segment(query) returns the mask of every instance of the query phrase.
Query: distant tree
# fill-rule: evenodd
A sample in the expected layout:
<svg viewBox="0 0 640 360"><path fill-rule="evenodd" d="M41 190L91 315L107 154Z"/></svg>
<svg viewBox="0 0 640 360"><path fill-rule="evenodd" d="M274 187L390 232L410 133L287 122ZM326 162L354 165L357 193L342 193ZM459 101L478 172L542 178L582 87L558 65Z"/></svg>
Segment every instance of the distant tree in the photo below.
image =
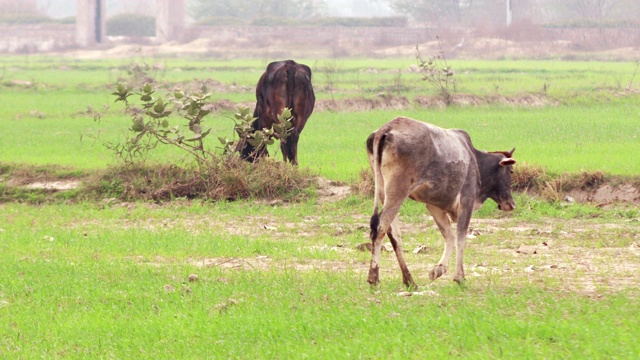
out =
<svg viewBox="0 0 640 360"><path fill-rule="evenodd" d="M606 20L634 20L640 17L640 6L638 0L547 0L547 4L551 10L552 14L552 20L579 21L593 21L598 22Z"/></svg>
<svg viewBox="0 0 640 360"><path fill-rule="evenodd" d="M270 17L293 18L300 19L318 15L324 12L326 8L326 4L325 0L235 0L231 1L227 0L191 0L189 7L189 11L192 17L197 20L213 17L235 17L247 19L253 19L263 17Z"/></svg>
<svg viewBox="0 0 640 360"><path fill-rule="evenodd" d="M396 11L396 12L410 16L417 20L427 22L438 22L444 20L459 20L459 13L460 7L458 1L426 0L386 0L390 7Z"/></svg>
<svg viewBox="0 0 640 360"><path fill-rule="evenodd" d="M467 25L475 25L479 23L498 20L502 22L504 18L506 4L504 0L381 0L386 2L390 7L398 13L407 15L413 18L417 21L430 25L439 25L455 23Z"/></svg>

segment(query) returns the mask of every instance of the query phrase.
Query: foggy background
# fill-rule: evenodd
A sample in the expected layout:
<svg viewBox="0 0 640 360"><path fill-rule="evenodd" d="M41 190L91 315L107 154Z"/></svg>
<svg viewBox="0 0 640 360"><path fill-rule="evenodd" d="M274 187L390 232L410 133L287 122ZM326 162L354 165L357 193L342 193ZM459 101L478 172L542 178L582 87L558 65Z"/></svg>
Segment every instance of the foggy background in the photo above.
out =
<svg viewBox="0 0 640 360"><path fill-rule="evenodd" d="M381 16L390 16L396 14L387 3L381 0L326 0L326 15L331 16L354 16L358 17ZM153 15L155 8L155 0L106 0L106 9L108 14L113 15L124 13L139 13ZM54 18L61 18L75 16L77 4L75 0L37 0L37 9L41 13ZM8 4L20 2L20 0L5 1L1 1ZM187 1L188 6L194 1ZM234 0L224 0L227 2L234 2Z"/></svg>
<svg viewBox="0 0 640 360"><path fill-rule="evenodd" d="M237 50L251 56L274 56L278 54L297 53L312 56L394 56L407 54L407 46L433 43L436 37L451 57L535 58L550 57L559 53L571 57L577 52L609 51L608 58L640 59L640 0L186 0L184 20L175 26L181 29L178 37L161 39L158 28L159 10L155 0L104 0L106 34L94 44L79 41L78 0L0 0L0 53L25 53L67 50L96 47L103 49L128 42L143 45L159 45L170 40L185 44L204 38L207 42L172 51L199 52L214 56L225 56Z"/></svg>

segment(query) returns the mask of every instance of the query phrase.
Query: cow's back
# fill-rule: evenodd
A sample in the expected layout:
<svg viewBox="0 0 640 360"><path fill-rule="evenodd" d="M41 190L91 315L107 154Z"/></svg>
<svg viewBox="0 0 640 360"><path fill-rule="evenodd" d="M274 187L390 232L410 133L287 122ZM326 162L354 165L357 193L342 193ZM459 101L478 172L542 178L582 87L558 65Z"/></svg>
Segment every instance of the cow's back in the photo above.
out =
<svg viewBox="0 0 640 360"><path fill-rule="evenodd" d="M258 118L259 126L263 128L270 128L273 124L278 122L278 116L285 107L291 109L295 120L294 127L300 132L314 109L315 97L311 83L311 69L303 64L299 64L292 60L286 60L269 63L265 72L261 77L256 88L256 96L257 100L254 117Z"/></svg>
<svg viewBox="0 0 640 360"><path fill-rule="evenodd" d="M415 180L414 184L415 190L410 197L415 200L444 207L448 207L468 186L467 191L476 191L475 180L478 176L476 160L468 134L461 130L445 129L429 124L403 117L397 117L378 130L376 136L384 137L384 143L382 148L381 167L383 173L396 174L400 173L404 176Z"/></svg>

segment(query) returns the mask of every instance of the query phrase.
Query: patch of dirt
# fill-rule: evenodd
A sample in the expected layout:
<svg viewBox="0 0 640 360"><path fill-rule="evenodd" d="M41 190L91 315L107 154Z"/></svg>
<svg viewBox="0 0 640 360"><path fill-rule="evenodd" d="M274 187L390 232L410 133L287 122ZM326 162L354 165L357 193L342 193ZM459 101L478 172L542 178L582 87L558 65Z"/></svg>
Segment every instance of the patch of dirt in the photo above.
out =
<svg viewBox="0 0 640 360"><path fill-rule="evenodd" d="M628 248L594 248L538 245L536 252L522 252L520 246L516 249L482 245L469 242L466 248L466 259L494 259L476 263L465 263L465 273L467 280L482 284L500 282L505 284L527 282L542 284L549 283L548 288L569 292L575 292L597 297L604 293L623 290L637 291L640 283L640 245L633 245ZM351 272L365 276L369 269L369 261L346 260L289 259L277 260L265 255L250 258L234 257L200 258L187 260L187 264L201 268L217 268L236 271L276 271L288 269L299 271L320 271ZM404 252L409 268L421 287L432 286L427 274L439 257L441 248L429 253ZM384 281L400 281L401 276L397 268L395 255L392 251L382 252L380 273ZM174 260L157 257L149 261L141 257L137 261L141 264L153 266L165 266ZM450 270L433 284L443 286L452 280L451 267ZM340 251L328 246L317 251ZM449 266L453 266L454 261L453 257Z"/></svg>
<svg viewBox="0 0 640 360"><path fill-rule="evenodd" d="M615 47L609 49L593 50L585 49L577 45L576 40L559 40L517 41L494 37L465 37L462 42L458 39L450 39L449 43L440 43L436 41L429 41L418 44L421 54L438 54L443 50L447 58L487 60L504 59L575 59L613 61L620 61L624 60L631 61L640 57L640 48L627 46ZM415 58L415 44L408 44L375 49L373 53L382 57L398 57ZM459 41L458 45L452 45Z"/></svg>
<svg viewBox="0 0 640 360"><path fill-rule="evenodd" d="M447 108L444 100L438 96L418 96L411 100L404 96L398 96L391 94L382 93L370 98L357 97L337 100L321 99L316 101L314 108L316 112L327 111L356 112L378 110L400 110L412 108L416 106L426 108ZM524 107L528 108L558 105L558 101L541 94L529 94L517 96L454 94L452 101L454 105L464 107L479 106L493 104ZM253 109L255 102L249 102L235 103L226 99L214 101L208 104L204 108L213 112L226 111L235 111L239 105Z"/></svg>
<svg viewBox="0 0 640 360"><path fill-rule="evenodd" d="M81 182L75 179L59 180L37 181L32 181L36 179L30 179L23 178L19 179L11 179L7 182L7 186L15 187L19 187L24 189L31 190L40 189L50 191L62 191L75 189L79 187Z"/></svg>
<svg viewBox="0 0 640 360"><path fill-rule="evenodd" d="M52 191L62 191L75 189L79 187L81 181L75 180L67 180L63 181L39 182L30 183L22 187L26 189L40 189Z"/></svg>
<svg viewBox="0 0 640 360"><path fill-rule="evenodd" d="M351 187L340 183L319 177L317 180L317 193L319 197L319 202L327 202L336 201L345 198L351 194Z"/></svg>
<svg viewBox="0 0 640 360"><path fill-rule="evenodd" d="M148 58L162 56L189 56L212 57L229 59L250 57L257 58L281 58L285 57L328 58L351 56L392 57L415 58L416 42L396 41L366 41L358 37L348 38L342 36L332 39L321 37L317 40L308 38L272 38L268 41L256 41L252 36L240 35L236 32L228 31L226 35L219 34L214 38L201 38L186 42L170 42L162 44L131 44L122 39L111 39L111 47L99 49L80 49L62 52L62 55L83 59L124 58L139 56ZM519 38L513 38L514 33L500 34L481 32L452 33L433 41L417 41L422 54L439 54L442 50L449 59L557 59L612 60L634 60L640 57L640 49L633 46L633 39L623 35L625 28L609 34L599 34L603 39L580 30L580 34L558 33L551 37L529 35L537 32L537 27L525 30L526 36Z"/></svg>
<svg viewBox="0 0 640 360"><path fill-rule="evenodd" d="M465 272L470 285L480 288L491 286L516 286L529 283L554 292L578 293L597 299L605 294L620 291L640 292L640 218L604 223L595 219L574 219L568 220L552 218L534 222L516 221L507 217L500 219L472 219L465 252ZM284 259L267 256L190 258L183 261L188 265L203 269L217 268L227 271L281 271L287 269L298 271L328 271L354 273L365 283L369 266L369 250L357 247L368 238L368 214L351 214L348 219L341 215L307 216L293 220L266 215L252 216L241 219L225 214L183 218L145 219L138 218L117 220L107 225L119 228L138 228L161 232L171 229L180 229L205 239L210 232L240 235L249 239L266 237L295 242L301 253L327 254L332 260L296 258L291 257ZM433 283L428 280L428 273L442 253L442 240L432 218L425 216L424 220L411 223L400 221L407 263L421 290L450 286L452 279L451 271ZM396 282L401 289L401 277L391 245L385 242L387 250L382 252L380 274L383 282ZM165 266L175 263L174 258L137 256L130 259L144 266ZM71 224L82 228L89 237L104 231L105 223ZM320 239L328 237L333 240L307 242L307 238ZM199 281L207 281L206 271L202 270ZM159 206L147 204L129 204L133 206Z"/></svg>
<svg viewBox="0 0 640 360"><path fill-rule="evenodd" d="M608 205L614 203L630 203L640 205L640 190L635 186L631 184L623 184L618 186L614 186L607 184L605 184L593 190L573 190L567 193L577 201L582 202L596 203L603 205Z"/></svg>

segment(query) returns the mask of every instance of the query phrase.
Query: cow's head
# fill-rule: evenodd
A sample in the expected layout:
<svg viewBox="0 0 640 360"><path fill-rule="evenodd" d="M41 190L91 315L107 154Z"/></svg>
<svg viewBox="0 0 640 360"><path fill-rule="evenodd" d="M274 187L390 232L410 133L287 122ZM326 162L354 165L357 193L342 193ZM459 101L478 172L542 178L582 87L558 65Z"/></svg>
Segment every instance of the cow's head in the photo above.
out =
<svg viewBox="0 0 640 360"><path fill-rule="evenodd" d="M512 166L517 162L512 157L515 148L507 152L493 152L487 153L487 157L479 163L482 180L482 199L490 198L498 204L498 208L504 211L510 211L514 210L516 206L511 194L511 175L513 171Z"/></svg>

